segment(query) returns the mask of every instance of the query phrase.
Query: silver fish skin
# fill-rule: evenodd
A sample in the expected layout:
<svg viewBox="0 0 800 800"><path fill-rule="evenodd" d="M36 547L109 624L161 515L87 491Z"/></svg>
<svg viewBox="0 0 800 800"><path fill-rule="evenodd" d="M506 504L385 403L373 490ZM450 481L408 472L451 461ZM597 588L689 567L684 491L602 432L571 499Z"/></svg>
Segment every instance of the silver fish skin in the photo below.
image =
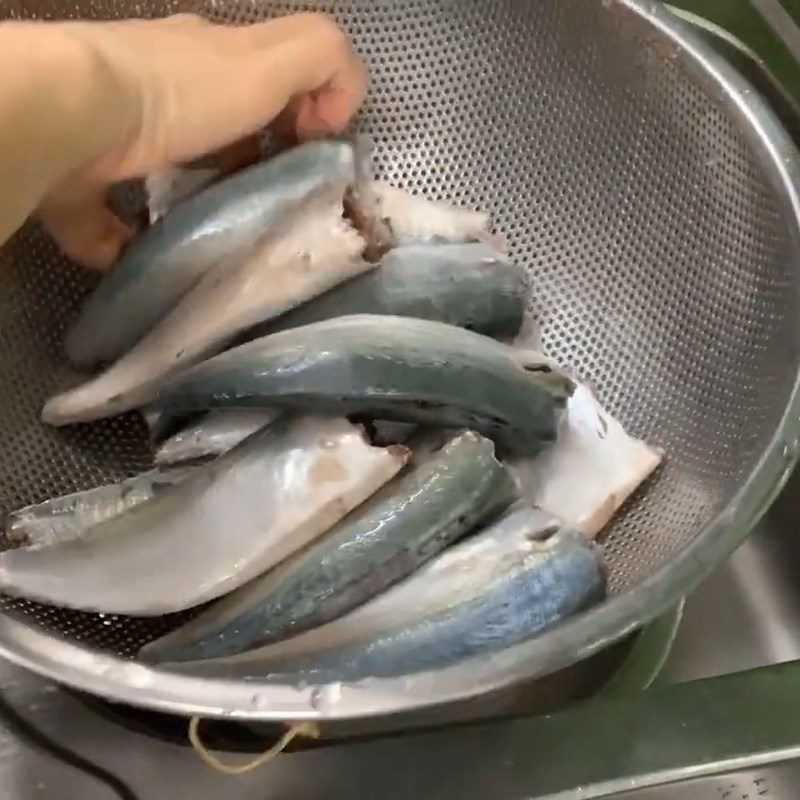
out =
<svg viewBox="0 0 800 800"><path fill-rule="evenodd" d="M390 316L357 315L320 322L268 336L229 350L162 383L155 406L163 411L177 415L216 408L265 406L317 411L460 429L473 429L516 453L533 455L555 438L557 412L572 391L572 383L540 355L540 364L521 366L509 347L484 336L438 322Z"/></svg>
<svg viewBox="0 0 800 800"><path fill-rule="evenodd" d="M191 468L179 468L170 470L153 470L113 483L73 493L24 507L6 516L5 537L15 546L41 547L80 538L92 527L157 496L167 488L175 485L191 474Z"/></svg>
<svg viewBox="0 0 800 800"><path fill-rule="evenodd" d="M228 451L252 434L274 422L280 412L267 408L253 408L251 409L228 409L211 412L182 428L158 446L154 455L154 461L157 466L162 467L219 456Z"/></svg>
<svg viewBox="0 0 800 800"><path fill-rule="evenodd" d="M159 660L190 660L235 654L328 622L370 599L412 572L483 521L505 510L517 497L517 486L503 466L496 460L492 443L475 433L467 432L453 437L444 447L424 456L408 471L400 476L303 551L294 555L280 566L219 602L175 632L147 646L140 655Z"/></svg>
<svg viewBox="0 0 800 800"><path fill-rule="evenodd" d="M191 476L154 499L91 528L82 538L45 548L11 550L0 554L0 591L77 609L146 616L159 615L192 607L226 594L265 572L316 538L393 477L405 463L409 453L404 447L374 448L366 442L361 431L344 419L313 417L286 418L255 434L218 460L196 467Z"/></svg>
<svg viewBox="0 0 800 800"><path fill-rule="evenodd" d="M600 550L581 533L573 529L551 525L529 533L526 550L501 573L495 569L490 582L479 585L462 574L461 578L470 584L470 590L457 589L449 601L445 597L438 608L415 618L406 612L406 623L369 636L315 651L268 653L266 648L236 657L175 666L190 673L286 682L305 682L356 681L371 677L392 677L444 667L476 656L499 651L527 640L603 598L605 589L605 570ZM425 573L410 578L397 589L419 585ZM497 524L507 524L508 518Z"/></svg>
<svg viewBox="0 0 800 800"><path fill-rule="evenodd" d="M134 240L111 272L107 274L87 300L64 345L68 356L76 365L89 366L118 358L155 325L208 270L243 258L267 235L286 220L303 203L327 183L351 178L354 174L354 155L352 145L342 141L321 141L303 145L268 161L246 169L203 190L183 202Z"/></svg>

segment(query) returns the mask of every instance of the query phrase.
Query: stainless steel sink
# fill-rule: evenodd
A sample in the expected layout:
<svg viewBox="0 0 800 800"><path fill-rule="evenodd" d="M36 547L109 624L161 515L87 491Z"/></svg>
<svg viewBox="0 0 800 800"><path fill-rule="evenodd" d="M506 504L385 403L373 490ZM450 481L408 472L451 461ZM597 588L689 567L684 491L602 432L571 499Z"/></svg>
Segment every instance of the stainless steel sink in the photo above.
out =
<svg viewBox="0 0 800 800"><path fill-rule="evenodd" d="M731 558L687 600L684 616L672 653L659 682L676 682L709 677L771 664L800 659L800 474L795 473L782 495L759 527Z"/></svg>
<svg viewBox="0 0 800 800"><path fill-rule="evenodd" d="M796 471L778 500L754 533L687 601L683 619L669 659L658 681L662 685L712 677L800 659L800 473ZM629 800L790 800L800 797L800 759L763 767L626 794Z"/></svg>

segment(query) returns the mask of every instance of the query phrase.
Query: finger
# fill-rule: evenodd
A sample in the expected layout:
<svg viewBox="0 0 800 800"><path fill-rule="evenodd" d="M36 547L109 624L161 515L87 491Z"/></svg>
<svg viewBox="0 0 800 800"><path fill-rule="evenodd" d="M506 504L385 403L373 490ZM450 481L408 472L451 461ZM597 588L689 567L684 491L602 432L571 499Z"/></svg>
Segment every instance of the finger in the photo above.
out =
<svg viewBox="0 0 800 800"><path fill-rule="evenodd" d="M68 257L79 263L92 269L105 270L115 263L123 247L133 235L132 230L114 215L105 204L105 197L101 192L71 198L67 201L50 200L39 210L39 216L48 231Z"/></svg>
<svg viewBox="0 0 800 800"><path fill-rule="evenodd" d="M329 44L336 57L324 63L321 70L304 78L295 74L296 81L288 88L295 100L295 111L297 123L297 132L300 137L340 132L346 127L363 102L367 87L367 74L364 64L352 49L349 42L337 28L338 36ZM311 45L304 41L290 57L308 64L312 73L315 67L311 52L302 52Z"/></svg>
<svg viewBox="0 0 800 800"><path fill-rule="evenodd" d="M355 98L363 97L362 93L355 94L349 91L344 91L332 86L318 91L304 97L298 111L296 124L298 137L303 139L339 133L345 130L358 108L355 104Z"/></svg>
<svg viewBox="0 0 800 800"><path fill-rule="evenodd" d="M330 77L319 87L293 97L271 125L272 133L280 140L288 142L342 132L347 126L360 107L367 89L367 73L363 64L348 45L342 44L342 61L330 71Z"/></svg>
<svg viewBox="0 0 800 800"><path fill-rule="evenodd" d="M319 14L299 14L240 29L236 35L245 37L252 47L246 67L236 66L240 70L238 86L255 96L250 104L239 106L247 117L246 125L274 123L278 130L286 130L285 121L292 120L294 129L302 115L303 128L314 134L338 131L344 128L360 106L366 90L367 80L365 67L353 50L345 34L327 16ZM265 114L255 123L252 115ZM234 120L229 116L228 125Z"/></svg>
<svg viewBox="0 0 800 800"><path fill-rule="evenodd" d="M346 36L331 21L318 15L302 15L300 19L289 18L251 27L245 31L219 28L213 31L214 37L234 37L237 43L250 45L231 48L228 39L213 73L203 76L202 92L192 83L192 90L180 95L180 115L175 108L158 115L160 119L173 120L172 131L156 138L169 143L168 161L185 161L249 135L273 122L295 99L316 92L312 109L304 113L303 128L317 134L343 128L361 104L366 86L365 68L352 50ZM200 75L203 62L201 58L194 76ZM195 124L187 124L187 120L196 120Z"/></svg>

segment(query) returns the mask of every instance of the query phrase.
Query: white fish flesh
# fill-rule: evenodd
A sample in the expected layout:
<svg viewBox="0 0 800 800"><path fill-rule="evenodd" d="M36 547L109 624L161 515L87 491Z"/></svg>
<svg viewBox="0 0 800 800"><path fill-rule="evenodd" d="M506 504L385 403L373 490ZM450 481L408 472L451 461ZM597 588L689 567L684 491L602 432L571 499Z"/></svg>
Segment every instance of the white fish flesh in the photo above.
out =
<svg viewBox="0 0 800 800"><path fill-rule="evenodd" d="M390 232L394 244L411 242L417 240L438 240L448 242L484 241L501 250L505 250L505 244L501 238L491 233L491 218L489 214L455 206L442 202L428 200L422 196L412 195L404 190L376 180L369 189L371 195L369 213L376 214Z"/></svg>
<svg viewBox="0 0 800 800"><path fill-rule="evenodd" d="M591 536L596 536L611 519L624 502L658 466L664 456L660 451L627 434L622 425L603 409L587 385L578 385L567 403L566 411L561 417L556 441L534 458L515 459L509 465L520 481L523 499L545 509Z"/></svg>
<svg viewBox="0 0 800 800"><path fill-rule="evenodd" d="M207 273L168 316L156 325L132 350L99 376L80 386L50 399L42 412L43 421L56 425L88 421L117 414L147 404L153 397L159 380L174 371L193 364L222 350L237 333L257 323L276 316L352 277L374 267L361 258L365 240L343 219L341 198L346 186L342 183L327 188L324 195L301 207L288 226L242 263Z"/></svg>
<svg viewBox="0 0 800 800"><path fill-rule="evenodd" d="M399 446L383 449L368 445L361 431L342 418L299 417L281 419L213 462L195 468L191 476L154 499L93 527L81 538L44 548L11 550L0 554L0 591L70 608L135 615L160 615L192 607L226 594L266 571L320 535L394 476L407 460L408 450Z"/></svg>

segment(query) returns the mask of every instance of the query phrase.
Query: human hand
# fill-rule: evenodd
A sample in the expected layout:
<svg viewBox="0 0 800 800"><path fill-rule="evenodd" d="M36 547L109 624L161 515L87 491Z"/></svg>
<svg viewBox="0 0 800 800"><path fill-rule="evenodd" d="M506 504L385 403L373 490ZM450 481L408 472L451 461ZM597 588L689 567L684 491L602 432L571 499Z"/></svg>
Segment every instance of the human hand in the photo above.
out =
<svg viewBox="0 0 800 800"><path fill-rule="evenodd" d="M37 202L40 219L69 256L89 266L104 268L113 263L131 232L106 207L106 189L111 182L142 176L164 165L185 162L227 146L272 123L292 128L300 139L342 131L360 105L366 88L366 73L344 34L329 18L318 14L298 14L255 25L236 27L215 25L191 15L148 21L18 24L44 47L43 34L58 45L48 51L65 56L50 58L61 70L72 69L80 90L61 113L80 114L79 125L58 143L66 166Z"/></svg>

